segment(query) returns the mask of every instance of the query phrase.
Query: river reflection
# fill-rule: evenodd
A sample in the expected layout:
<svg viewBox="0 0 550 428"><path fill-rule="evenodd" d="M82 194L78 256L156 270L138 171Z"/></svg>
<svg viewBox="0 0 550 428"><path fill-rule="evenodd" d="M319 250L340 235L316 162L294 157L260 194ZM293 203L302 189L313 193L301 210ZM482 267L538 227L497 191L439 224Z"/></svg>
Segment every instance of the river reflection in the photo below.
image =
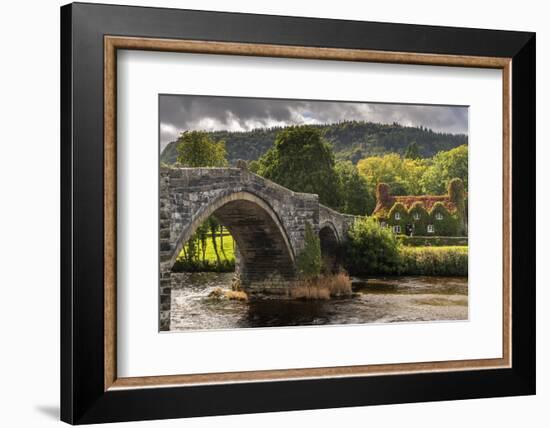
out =
<svg viewBox="0 0 550 428"><path fill-rule="evenodd" d="M218 287L229 289L233 273L190 273L174 275L172 295L171 330L191 330L314 325L430 321L455 320L468 320L468 291L467 278L445 277L376 277L354 278L353 287L354 293L352 297L333 299L326 301L314 301L275 299L255 299L247 302L226 300L216 301L208 298L208 294Z"/></svg>

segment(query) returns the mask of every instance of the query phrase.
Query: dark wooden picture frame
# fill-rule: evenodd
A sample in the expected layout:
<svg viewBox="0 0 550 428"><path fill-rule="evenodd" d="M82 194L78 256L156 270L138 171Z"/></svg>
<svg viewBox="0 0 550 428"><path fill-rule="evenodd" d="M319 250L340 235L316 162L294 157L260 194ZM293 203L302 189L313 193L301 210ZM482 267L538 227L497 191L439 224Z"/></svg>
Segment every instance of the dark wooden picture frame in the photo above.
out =
<svg viewBox="0 0 550 428"><path fill-rule="evenodd" d="M535 35L531 33L379 23L86 4L71 4L61 8L61 201L61 276L61 419L72 424L335 407L532 394L535 390ZM476 67L501 69L503 74L503 248L503 355L502 359L434 362L371 366L358 366L138 378L116 378L116 49L132 49L181 52Z"/></svg>

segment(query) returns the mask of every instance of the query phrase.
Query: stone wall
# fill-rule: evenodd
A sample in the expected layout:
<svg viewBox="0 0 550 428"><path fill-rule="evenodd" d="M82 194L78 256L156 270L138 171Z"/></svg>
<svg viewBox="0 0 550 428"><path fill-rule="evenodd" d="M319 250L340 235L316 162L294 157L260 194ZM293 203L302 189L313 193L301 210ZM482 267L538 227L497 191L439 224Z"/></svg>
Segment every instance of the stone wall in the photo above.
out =
<svg viewBox="0 0 550 428"><path fill-rule="evenodd" d="M347 239L347 233L353 222L355 218L355 216L340 213L330 208L323 205L319 204L319 229L320 229L326 226L329 226L334 228L337 234L338 241L341 243L345 242Z"/></svg>

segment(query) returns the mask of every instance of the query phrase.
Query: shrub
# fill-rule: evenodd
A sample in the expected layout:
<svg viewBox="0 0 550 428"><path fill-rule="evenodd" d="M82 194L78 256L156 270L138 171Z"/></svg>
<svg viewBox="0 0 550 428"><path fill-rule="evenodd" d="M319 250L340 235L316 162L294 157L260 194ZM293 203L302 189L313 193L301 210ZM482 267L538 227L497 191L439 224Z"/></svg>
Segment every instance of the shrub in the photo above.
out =
<svg viewBox="0 0 550 428"><path fill-rule="evenodd" d="M319 277L316 282L319 287L328 289L331 297L350 296L352 292L351 280L348 274L344 272L341 272L336 274L323 276Z"/></svg>
<svg viewBox="0 0 550 428"><path fill-rule="evenodd" d="M320 239L313 231L311 224L307 221L305 229L304 244L303 249L296 259L296 263L299 276L303 279L309 279L318 276L321 271L322 263L321 254Z"/></svg>
<svg viewBox="0 0 550 428"><path fill-rule="evenodd" d="M400 261L399 252L400 245L392 232L386 228L382 228L375 218L364 217L356 219L349 232L349 241L346 249L345 262L348 271L353 274L371 274L378 273L393 274L397 269Z"/></svg>
<svg viewBox="0 0 550 428"><path fill-rule="evenodd" d="M337 274L321 276L313 279L302 281L290 289L290 296L295 299L318 300L327 300L331 297L337 297L350 296L352 292L351 280L347 274L343 272Z"/></svg>
<svg viewBox="0 0 550 428"><path fill-rule="evenodd" d="M453 247L401 247L402 264L399 270L399 274L416 275L456 276L468 276L468 247L462 247L457 246Z"/></svg>

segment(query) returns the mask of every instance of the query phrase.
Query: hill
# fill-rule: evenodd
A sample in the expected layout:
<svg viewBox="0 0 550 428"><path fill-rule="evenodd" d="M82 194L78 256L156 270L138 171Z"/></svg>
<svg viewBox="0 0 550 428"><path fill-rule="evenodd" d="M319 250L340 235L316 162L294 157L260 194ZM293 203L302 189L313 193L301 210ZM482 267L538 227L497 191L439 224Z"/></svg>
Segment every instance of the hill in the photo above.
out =
<svg viewBox="0 0 550 428"><path fill-rule="evenodd" d="M467 135L459 134L438 133L423 127L407 127L396 123L388 124L354 121L346 121L333 124L315 125L326 139L332 143L337 160L351 160L354 164L364 157L389 153L395 153L404 154L410 143L416 142L420 157L431 157L440 151L446 151L469 142ZM229 163L234 164L237 159L256 160L267 151L274 141L277 134L282 128L271 128L257 129L246 132L215 131L208 133L216 140L225 140ZM161 161L170 164L175 162L177 157L176 142L170 142L161 154Z"/></svg>

